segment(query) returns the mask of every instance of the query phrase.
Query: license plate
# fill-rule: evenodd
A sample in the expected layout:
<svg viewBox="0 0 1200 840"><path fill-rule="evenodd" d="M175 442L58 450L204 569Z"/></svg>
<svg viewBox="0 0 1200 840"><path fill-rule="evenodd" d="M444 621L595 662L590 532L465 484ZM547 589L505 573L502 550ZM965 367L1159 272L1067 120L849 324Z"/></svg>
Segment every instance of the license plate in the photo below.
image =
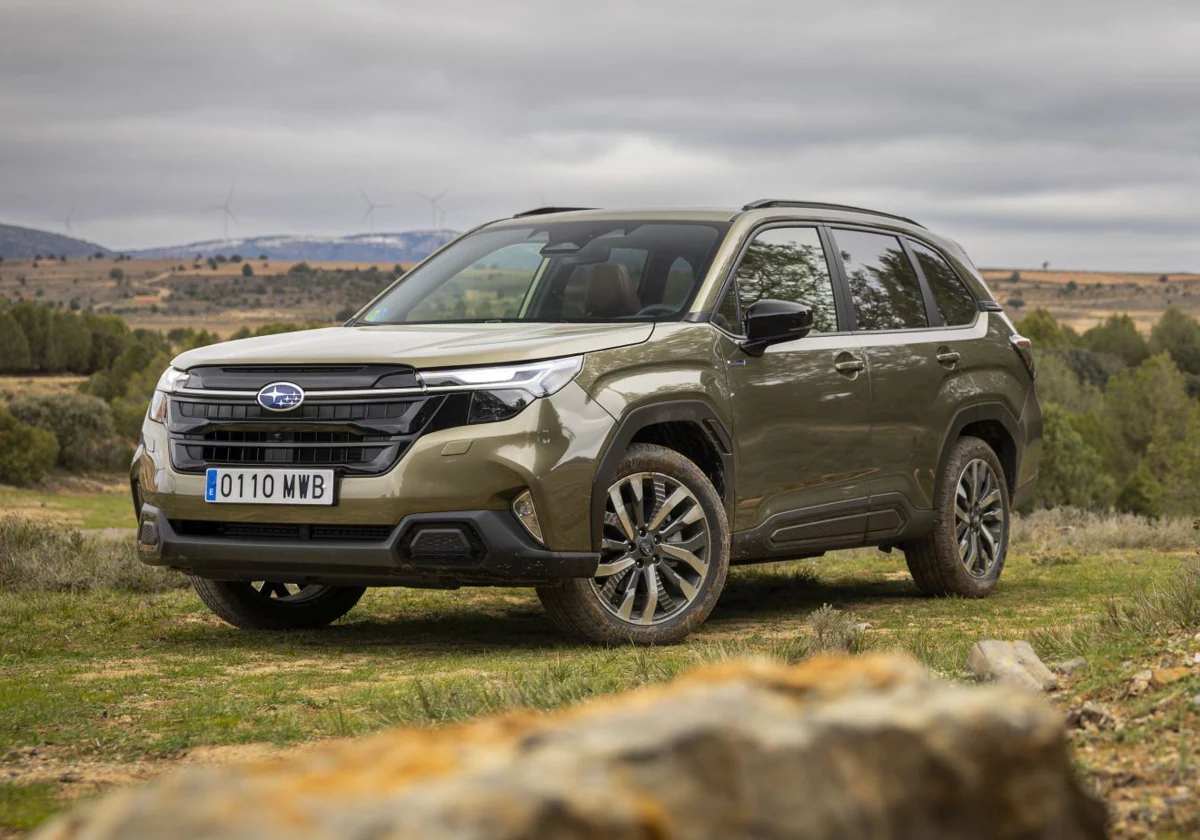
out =
<svg viewBox="0 0 1200 840"><path fill-rule="evenodd" d="M332 505L334 501L334 470L302 470L208 468L206 472L205 501L211 503L267 504L293 505Z"/></svg>

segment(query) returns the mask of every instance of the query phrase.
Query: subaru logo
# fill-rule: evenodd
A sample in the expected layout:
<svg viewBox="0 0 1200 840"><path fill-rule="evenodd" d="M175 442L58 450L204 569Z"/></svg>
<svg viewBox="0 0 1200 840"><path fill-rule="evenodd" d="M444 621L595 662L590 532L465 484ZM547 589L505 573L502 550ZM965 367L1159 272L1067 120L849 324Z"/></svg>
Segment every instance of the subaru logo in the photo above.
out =
<svg viewBox="0 0 1200 840"><path fill-rule="evenodd" d="M287 411L298 407L304 400L304 391L296 385L284 382L278 382L267 385L258 392L257 399L258 404L269 411Z"/></svg>

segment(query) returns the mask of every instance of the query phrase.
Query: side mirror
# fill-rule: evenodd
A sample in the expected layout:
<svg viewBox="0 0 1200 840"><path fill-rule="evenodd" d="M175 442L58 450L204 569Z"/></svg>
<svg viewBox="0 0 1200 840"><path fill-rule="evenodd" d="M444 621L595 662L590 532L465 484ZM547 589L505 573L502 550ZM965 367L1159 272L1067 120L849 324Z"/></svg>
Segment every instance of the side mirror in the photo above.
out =
<svg viewBox="0 0 1200 840"><path fill-rule="evenodd" d="M769 345L798 339L808 334L813 329L814 319L812 307L808 303L765 299L757 302L748 308L745 315L745 329L747 338L742 345L743 351L752 356L760 356Z"/></svg>

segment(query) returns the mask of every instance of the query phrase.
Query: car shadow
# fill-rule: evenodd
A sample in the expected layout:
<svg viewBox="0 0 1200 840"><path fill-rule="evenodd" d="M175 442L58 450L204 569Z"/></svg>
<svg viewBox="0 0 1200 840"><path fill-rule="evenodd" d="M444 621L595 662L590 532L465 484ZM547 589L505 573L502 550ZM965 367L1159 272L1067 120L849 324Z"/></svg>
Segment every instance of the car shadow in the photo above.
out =
<svg viewBox="0 0 1200 840"><path fill-rule="evenodd" d="M569 650L589 647L562 634L537 604L508 604L477 596L471 606L464 605L442 613L405 615L401 603L393 617L355 620L353 611L345 621L320 630L279 632L236 630L218 622L174 628L168 635L174 642L201 646L218 645L227 650L238 650L257 655L288 655L300 650L334 653L394 652L399 656L444 654L449 650L465 655L503 652ZM802 619L826 603L844 609L921 597L911 580L825 582L810 573L733 572L725 590L704 628L714 630L767 616Z"/></svg>

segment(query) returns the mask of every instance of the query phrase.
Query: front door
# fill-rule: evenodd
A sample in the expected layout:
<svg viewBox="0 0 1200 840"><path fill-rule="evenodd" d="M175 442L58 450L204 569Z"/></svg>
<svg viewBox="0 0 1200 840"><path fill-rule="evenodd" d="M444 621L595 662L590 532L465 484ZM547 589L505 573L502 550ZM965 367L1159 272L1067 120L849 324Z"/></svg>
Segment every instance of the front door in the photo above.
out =
<svg viewBox="0 0 1200 840"><path fill-rule="evenodd" d="M733 531L754 532L742 559L802 553L806 544L855 545L864 540L868 501L870 391L865 356L858 340L839 321L837 298L819 228L811 226L776 226L759 231L743 253L734 281L713 321L726 333L722 343L730 392L737 460L737 501ZM758 358L745 353L737 346L745 310L763 298L804 302L814 309L814 330L804 338L770 346Z"/></svg>

